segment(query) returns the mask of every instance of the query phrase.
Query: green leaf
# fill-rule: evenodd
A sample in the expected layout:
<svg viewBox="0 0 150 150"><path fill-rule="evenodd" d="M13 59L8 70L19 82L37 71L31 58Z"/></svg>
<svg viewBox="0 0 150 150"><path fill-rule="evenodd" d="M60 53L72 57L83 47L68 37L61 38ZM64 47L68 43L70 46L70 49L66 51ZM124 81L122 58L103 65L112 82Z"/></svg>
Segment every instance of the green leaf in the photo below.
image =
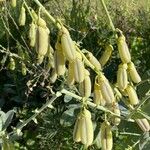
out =
<svg viewBox="0 0 150 150"><path fill-rule="evenodd" d="M72 100L72 96L66 95L64 97L64 102L67 103L71 101Z"/></svg>
<svg viewBox="0 0 150 150"><path fill-rule="evenodd" d="M27 142L28 147L29 146L33 146L35 144L35 140L31 139L28 139Z"/></svg>
<svg viewBox="0 0 150 150"><path fill-rule="evenodd" d="M19 137L21 134L21 129L16 129L16 132Z"/></svg>
<svg viewBox="0 0 150 150"><path fill-rule="evenodd" d="M36 118L31 119L33 120L35 124L38 124L38 122Z"/></svg>
<svg viewBox="0 0 150 150"><path fill-rule="evenodd" d="M14 110L12 110L8 111L5 115L5 120L3 128L3 130L7 129L7 128L11 122L14 115Z"/></svg>
<svg viewBox="0 0 150 150"><path fill-rule="evenodd" d="M140 140L139 146L139 150L148 150L149 148L147 147L150 147L150 140L149 133L147 132L143 134Z"/></svg>
<svg viewBox="0 0 150 150"><path fill-rule="evenodd" d="M60 122L61 125L65 127L69 127L70 126L74 123L75 119L74 110L76 109L73 108L71 108L65 111L64 112L61 117Z"/></svg>
<svg viewBox="0 0 150 150"><path fill-rule="evenodd" d="M50 103L47 107L51 109L54 109L54 106L51 104Z"/></svg>
<svg viewBox="0 0 150 150"><path fill-rule="evenodd" d="M0 131L2 131L5 120L5 113L2 111L0 111Z"/></svg>

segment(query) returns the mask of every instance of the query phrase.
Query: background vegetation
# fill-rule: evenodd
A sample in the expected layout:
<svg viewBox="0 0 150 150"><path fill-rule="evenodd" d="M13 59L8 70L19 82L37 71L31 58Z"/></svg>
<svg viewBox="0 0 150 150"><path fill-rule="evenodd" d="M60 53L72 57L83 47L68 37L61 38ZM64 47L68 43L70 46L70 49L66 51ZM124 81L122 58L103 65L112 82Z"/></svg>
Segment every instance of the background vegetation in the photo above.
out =
<svg viewBox="0 0 150 150"><path fill-rule="evenodd" d="M36 59L36 54L35 50L29 47L29 41L28 37L29 25L31 23L31 19L27 14L27 21L25 27L18 27L18 19L22 2L22 0L19 0L16 8L12 8L8 2L4 4L0 3L0 105L1 111L6 112L14 109L15 115L11 111L12 116L11 121L7 128L6 132L11 133L12 129L17 126L19 122L28 119L35 111L35 109L40 108L46 101L52 97L52 91L56 91L63 87L67 87L63 81L66 79L61 78L54 84L49 84L49 74L48 74L44 63L40 66L35 65ZM120 62L117 52L117 48L112 31L102 6L99 0L46 0L40 0L40 1L54 18L60 19L66 26L69 29L72 39L80 44L81 48L84 48L90 51L99 59L106 43L111 43L114 47L115 50L111 59L104 69L104 72L107 78L114 82L116 79L116 75L117 67ZM48 108L40 114L32 121L25 126L22 131L22 135L12 137L16 150L34 150L38 149L45 150L62 150L83 149L83 145L74 143L72 137L73 127L77 112L73 110L78 107L74 100L69 97L65 96L58 99L53 105L52 109ZM105 0L109 12L115 27L121 29L126 37L132 57L132 61L136 64L138 72L141 76L143 81L147 80L138 87L138 93L140 100L149 92L150 86L149 81L146 79L150 78L150 0ZM136 124L122 121L118 128L113 131L118 130L118 134L114 134L114 150L132 149L139 150L137 149L150 150L150 145L148 135L142 135L141 137L142 132ZM57 35L57 29L43 13L43 17L46 21L50 30L50 41L53 48L56 41ZM15 58L16 65L15 70L12 71L8 69L10 54ZM36 11L38 11L38 7L32 0L26 0L27 4ZM90 110L97 116L92 116L100 122L102 111ZM21 72L21 64L22 62L26 64L27 70L27 75L23 76ZM149 108L150 104L149 99L142 108L149 116L150 114ZM98 149L96 145L92 145L90 149ZM122 112L128 113L126 109L122 107ZM22 53L24 53L23 59L19 59L22 57ZM140 147L139 144L139 138L140 140Z"/></svg>

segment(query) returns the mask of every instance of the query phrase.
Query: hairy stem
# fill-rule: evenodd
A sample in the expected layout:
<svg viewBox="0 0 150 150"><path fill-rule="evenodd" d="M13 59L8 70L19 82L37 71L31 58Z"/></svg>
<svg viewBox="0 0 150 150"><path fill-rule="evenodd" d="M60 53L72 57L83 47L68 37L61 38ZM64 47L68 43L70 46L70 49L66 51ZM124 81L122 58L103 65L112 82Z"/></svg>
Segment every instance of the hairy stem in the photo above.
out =
<svg viewBox="0 0 150 150"><path fill-rule="evenodd" d="M43 12L44 13L46 14L51 21L53 23L60 29L61 29L61 25L57 22L55 18L51 16L47 10L45 8L39 1L40 0L33 0L41 9Z"/></svg>
<svg viewBox="0 0 150 150"><path fill-rule="evenodd" d="M27 125L30 121L34 120L43 110L51 105L56 99L62 95L60 92L56 92L58 93L54 94L54 96L43 105L40 109L36 110L34 114L29 118L26 120L20 125L12 132L9 134L12 134L18 131L19 129L21 131L23 127Z"/></svg>
<svg viewBox="0 0 150 150"><path fill-rule="evenodd" d="M139 136L140 138L141 134L126 132L121 132L118 134L122 135L126 135Z"/></svg>
<svg viewBox="0 0 150 150"><path fill-rule="evenodd" d="M104 0L100 0L102 5L104 9L109 22L113 32L115 32L115 27L110 16L106 6Z"/></svg>
<svg viewBox="0 0 150 150"><path fill-rule="evenodd" d="M125 118L114 113L108 109L102 106L98 106L95 104L89 101L87 101L87 105L88 105L93 108L97 108L95 109L101 110L107 113L110 113L112 115L122 119L126 119ZM82 101L83 97L81 97L65 89L64 89L60 92L66 95L68 95L74 98L78 101Z"/></svg>
<svg viewBox="0 0 150 150"><path fill-rule="evenodd" d="M9 51L1 45L0 46L0 52L3 53L4 53L10 56L11 57L15 57L21 59L23 59L16 54Z"/></svg>

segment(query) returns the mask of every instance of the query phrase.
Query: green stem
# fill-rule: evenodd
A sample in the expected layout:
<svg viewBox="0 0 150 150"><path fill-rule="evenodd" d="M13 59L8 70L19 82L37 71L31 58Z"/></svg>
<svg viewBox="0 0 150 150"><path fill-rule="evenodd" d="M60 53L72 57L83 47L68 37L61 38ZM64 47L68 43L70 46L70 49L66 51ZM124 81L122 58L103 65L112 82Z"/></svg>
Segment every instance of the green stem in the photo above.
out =
<svg viewBox="0 0 150 150"><path fill-rule="evenodd" d="M136 85L136 87L137 87L145 83L146 82L150 82L150 78L143 80Z"/></svg>
<svg viewBox="0 0 150 150"><path fill-rule="evenodd" d="M61 26L60 23L58 23L54 17L52 17L42 4L38 1L40 0L33 0L42 10L49 18L60 30ZM111 18L108 11L106 6L104 0L100 0L103 7L107 16L109 22L113 32L117 31L116 30Z"/></svg>
<svg viewBox="0 0 150 150"><path fill-rule="evenodd" d="M103 73L101 71L96 68L95 67L92 63L91 65L91 63L86 57L83 53L76 44L76 49L82 56L83 60L87 66L88 66L94 71L96 71L94 72L98 75L101 75Z"/></svg>
<svg viewBox="0 0 150 150"><path fill-rule="evenodd" d="M18 54L12 53L6 49L1 45L0 44L0 48L3 48L1 49L0 50L0 52L3 53L4 53L10 56L11 57L15 57L19 59L23 59L17 55Z"/></svg>
<svg viewBox="0 0 150 150"><path fill-rule="evenodd" d="M88 105L93 108L95 108L99 110L101 110L107 113L110 113L112 115L125 120L125 118L114 113L106 108L102 106L98 106L95 104L89 101L87 101L87 105ZM60 92L66 95L68 95L76 99L77 101L81 102L83 98L65 89L64 89Z"/></svg>
<svg viewBox="0 0 150 150"><path fill-rule="evenodd" d="M94 65L90 63L90 62L86 57L81 51L78 47L79 46L76 46L76 50L82 55L82 57L88 67L89 66L92 70L96 70L95 69Z"/></svg>
<svg viewBox="0 0 150 150"><path fill-rule="evenodd" d="M139 111L139 109L150 97L150 95L149 95L145 97L144 97L142 101L141 101L139 105L138 104L135 108L131 108L130 106L130 108L132 111L128 116L127 118L132 118L133 115L138 112L142 114L143 113Z"/></svg>
<svg viewBox="0 0 150 150"><path fill-rule="evenodd" d="M149 95L145 97L144 97L140 103L135 109L138 110L143 104L144 106L144 104L150 97L150 95Z"/></svg>
<svg viewBox="0 0 150 150"><path fill-rule="evenodd" d="M106 6L104 0L100 0L103 7L107 16L109 22L113 32L115 32L115 27L110 16Z"/></svg>
<svg viewBox="0 0 150 150"><path fill-rule="evenodd" d="M36 110L34 114L29 118L26 120L20 125L12 132L11 131L10 135L16 132L18 131L16 130L20 130L21 131L23 127L27 125L30 121L34 120L43 110L51 105L56 99L62 95L60 92L57 92L54 96L43 105L40 109Z"/></svg>
<svg viewBox="0 0 150 150"><path fill-rule="evenodd" d="M141 134L133 133L125 132L121 132L118 134L123 135L128 135L137 136L141 136Z"/></svg>
<svg viewBox="0 0 150 150"><path fill-rule="evenodd" d="M26 47L26 48L24 48L25 50L27 47L28 51L29 53L30 51L30 47L29 49L28 45L25 40L23 36L20 32L20 30L17 24L12 16L9 11L8 9L7 11L10 18L14 24L20 35L23 42ZM20 42L15 39L16 38L12 37L14 40L20 44ZM12 36L12 34L10 32L9 34Z"/></svg>
<svg viewBox="0 0 150 150"><path fill-rule="evenodd" d="M30 15L33 21L34 19L34 18L27 4L25 0L23 0L24 4L27 9L27 10Z"/></svg>
<svg viewBox="0 0 150 150"><path fill-rule="evenodd" d="M134 148L135 148L135 147L139 142L140 144L140 140L140 139L136 141L138 142L136 142L130 147Z"/></svg>
<svg viewBox="0 0 150 150"><path fill-rule="evenodd" d="M60 29L61 29L61 25L62 26L60 22L58 21L56 21L56 19L52 17L42 4L37 0L33 0L41 9L41 11L43 11L55 25ZM85 61L86 64L99 75L100 74L102 73L96 69L88 60L78 47L77 45L76 47L77 51L80 53Z"/></svg>
<svg viewBox="0 0 150 150"><path fill-rule="evenodd" d="M42 10L44 14L45 13L51 21L53 23L59 28L57 29L61 29L61 25L56 21L54 17L52 17L42 4L37 0L32 0L41 8L41 12Z"/></svg>

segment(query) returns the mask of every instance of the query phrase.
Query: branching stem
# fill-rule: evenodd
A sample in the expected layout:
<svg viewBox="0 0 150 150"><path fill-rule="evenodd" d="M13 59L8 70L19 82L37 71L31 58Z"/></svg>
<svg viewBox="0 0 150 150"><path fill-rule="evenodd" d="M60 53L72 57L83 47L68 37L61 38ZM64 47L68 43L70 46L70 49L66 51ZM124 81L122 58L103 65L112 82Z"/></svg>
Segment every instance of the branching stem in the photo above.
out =
<svg viewBox="0 0 150 150"><path fill-rule="evenodd" d="M38 1L40 0L33 0L41 9L48 17L51 21L53 23L59 28L57 29L61 29L61 25L56 21L54 17L52 17L42 4Z"/></svg>
<svg viewBox="0 0 150 150"><path fill-rule="evenodd" d="M107 113L110 113L112 115L125 120L125 118L114 113L108 109L102 106L98 106L90 101L87 101L87 105L88 105L93 108L98 108L96 109L101 110ZM81 101L82 99L83 98L65 89L64 89L60 92L66 95L68 95L74 98L78 101ZM91 100L90 98L89 100Z"/></svg>
<svg viewBox="0 0 150 150"><path fill-rule="evenodd" d="M115 27L110 16L106 6L104 0L100 0L102 5L104 9L109 22L113 32L115 32Z"/></svg>
<svg viewBox="0 0 150 150"><path fill-rule="evenodd" d="M16 130L20 130L21 131L23 127L27 125L30 121L34 120L43 110L51 105L56 99L62 95L60 92L56 92L58 93L54 94L54 96L43 105L40 109L36 110L34 114L29 118L26 120L20 125L12 132L11 131L10 135L16 132L18 131Z"/></svg>

